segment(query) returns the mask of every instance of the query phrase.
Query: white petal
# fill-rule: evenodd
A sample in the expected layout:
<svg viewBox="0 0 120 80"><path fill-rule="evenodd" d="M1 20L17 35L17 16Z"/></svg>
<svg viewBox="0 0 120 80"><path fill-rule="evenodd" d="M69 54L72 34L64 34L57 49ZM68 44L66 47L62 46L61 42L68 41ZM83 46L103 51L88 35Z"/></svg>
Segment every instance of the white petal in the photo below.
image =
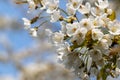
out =
<svg viewBox="0 0 120 80"><path fill-rule="evenodd" d="M92 59L89 55L87 65L87 71L89 72L90 69L92 64Z"/></svg>

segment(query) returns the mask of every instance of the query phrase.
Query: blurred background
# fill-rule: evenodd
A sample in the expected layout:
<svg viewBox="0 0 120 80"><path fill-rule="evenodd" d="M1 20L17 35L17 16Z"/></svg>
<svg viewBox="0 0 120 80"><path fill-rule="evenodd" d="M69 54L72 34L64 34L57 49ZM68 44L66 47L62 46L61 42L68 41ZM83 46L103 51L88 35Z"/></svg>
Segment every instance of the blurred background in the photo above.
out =
<svg viewBox="0 0 120 80"><path fill-rule="evenodd" d="M48 23L44 25L40 28L39 35L39 37L35 38L30 35L29 32L24 29L24 27L22 19L24 17L29 17L33 15L27 13L28 7L28 5L19 5L15 4L15 1L11 0L0 0L0 80L72 80L76 79L74 75L57 63L57 56L56 56L54 48L49 44L46 38L45 29L46 28L48 28L56 30L52 24Z"/></svg>
<svg viewBox="0 0 120 80"><path fill-rule="evenodd" d="M22 19L24 17L30 17L34 15L32 15L27 13L28 7L28 5L23 5L21 4L17 5L14 0L0 0L0 80L78 80L74 74L64 68L63 67L63 66L57 63L57 54L55 54L55 50L54 49L48 41L47 37L46 39L47 34L45 33L45 29L48 28L54 31L60 29L58 26L56 29L55 25L49 23L49 22L40 27L39 33L37 38L32 37L29 33L29 32L24 29L24 27ZM119 7L120 1L120 0L110 0L111 4L111 6L116 12L117 10L117 18L120 19L119 15L120 5ZM96 0L88 0L89 1L92 3ZM86 1L88 1L87 0L83 0Z"/></svg>

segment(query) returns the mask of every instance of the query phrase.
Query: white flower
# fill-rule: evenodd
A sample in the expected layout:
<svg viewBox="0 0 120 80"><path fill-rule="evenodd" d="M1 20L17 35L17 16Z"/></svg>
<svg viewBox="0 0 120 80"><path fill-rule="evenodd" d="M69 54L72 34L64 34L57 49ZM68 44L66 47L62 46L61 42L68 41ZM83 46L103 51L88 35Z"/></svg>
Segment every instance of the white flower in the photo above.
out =
<svg viewBox="0 0 120 80"><path fill-rule="evenodd" d="M101 27L100 24L103 23L99 17L96 17L96 18L92 20L92 24L94 27L95 28Z"/></svg>
<svg viewBox="0 0 120 80"><path fill-rule="evenodd" d="M72 42L76 41L78 45L79 44L80 44L84 41L86 33L87 33L87 29L85 28L78 28L75 33L74 32L72 39L71 37L71 42Z"/></svg>
<svg viewBox="0 0 120 80"><path fill-rule="evenodd" d="M48 0L46 4L47 4L47 9L48 7L47 12L48 13L54 13L52 12L56 11L56 9L57 9L59 4L59 0Z"/></svg>
<svg viewBox="0 0 120 80"><path fill-rule="evenodd" d="M26 18L22 18L23 22L24 20L25 29L29 29L31 26L31 21Z"/></svg>
<svg viewBox="0 0 120 80"><path fill-rule="evenodd" d="M99 48L100 46L102 50L107 49L109 49L109 44L107 43L109 43L107 39L101 39L98 45L99 45ZM105 52L104 51L104 53L105 53Z"/></svg>
<svg viewBox="0 0 120 80"><path fill-rule="evenodd" d="M97 61L101 60L102 58L102 54L100 50L98 49L93 49L88 52L92 58L92 60L96 62Z"/></svg>
<svg viewBox="0 0 120 80"><path fill-rule="evenodd" d="M33 0L27 0L27 1L29 5L30 11L29 9L28 13L33 10L35 9L36 5Z"/></svg>
<svg viewBox="0 0 120 80"><path fill-rule="evenodd" d="M109 21L110 21L109 18L107 18L108 14L105 13L99 16L99 19L101 19L99 20L102 23L100 24L102 27L106 27L106 25L108 24ZM100 20L101 20L101 21Z"/></svg>
<svg viewBox="0 0 120 80"><path fill-rule="evenodd" d="M82 5L83 0L69 0L69 3L67 4L70 4L76 11L79 7L81 3Z"/></svg>
<svg viewBox="0 0 120 80"><path fill-rule="evenodd" d="M72 36L75 32L79 26L79 23L77 22L72 23L74 24L67 23L69 24L66 24L67 31L67 35L70 36Z"/></svg>
<svg viewBox="0 0 120 80"><path fill-rule="evenodd" d="M98 0L98 3L95 2L95 5L101 9L104 9L108 7L109 5L108 0Z"/></svg>
<svg viewBox="0 0 120 80"><path fill-rule="evenodd" d="M61 32L55 32L53 36L52 37L53 42L57 44L58 43L62 43L64 38L64 34L60 31Z"/></svg>
<svg viewBox="0 0 120 80"><path fill-rule="evenodd" d="M30 28L30 33L33 37L37 37L37 29L35 28Z"/></svg>
<svg viewBox="0 0 120 80"><path fill-rule="evenodd" d="M114 22L110 21L108 25L109 32L114 35L119 35L120 33L120 23L115 21Z"/></svg>
<svg viewBox="0 0 120 80"><path fill-rule="evenodd" d="M51 14L51 20L49 21L54 22L58 21L61 16L60 13L59 9L58 11L53 11L55 12Z"/></svg>
<svg viewBox="0 0 120 80"><path fill-rule="evenodd" d="M106 27L106 26L109 21L108 17L107 19L107 14L105 13L103 14L98 15L100 16L96 16L96 17L93 21L94 28L95 27Z"/></svg>
<svg viewBox="0 0 120 80"><path fill-rule="evenodd" d="M110 53L108 41L106 39L102 39L96 44L98 45L93 46L95 50L96 49L100 50L102 54L109 56L109 52Z"/></svg>
<svg viewBox="0 0 120 80"><path fill-rule="evenodd" d="M88 30L92 29L92 22L89 17L88 20L86 17L84 20L83 18L80 22L80 27L83 27L87 29Z"/></svg>
<svg viewBox="0 0 120 80"><path fill-rule="evenodd" d="M111 46L113 38L114 38L113 35L107 34L106 33L103 37L103 39L106 39L107 40L106 44L107 42L108 46Z"/></svg>
<svg viewBox="0 0 120 80"><path fill-rule="evenodd" d="M81 14L88 14L90 11L91 7L90 2L89 4L88 2L84 5L81 4L78 10Z"/></svg>
<svg viewBox="0 0 120 80"><path fill-rule="evenodd" d="M57 57L59 62L63 62L66 58L67 56L70 52L70 47L69 49L70 45L68 43L64 43L66 44L59 46L58 50L57 48L58 57Z"/></svg>
<svg viewBox="0 0 120 80"><path fill-rule="evenodd" d="M101 31L100 29L92 29L92 39L94 40L98 40L102 39L103 35L104 35Z"/></svg>
<svg viewBox="0 0 120 80"><path fill-rule="evenodd" d="M72 4L67 3L69 4L66 4L67 9L67 13L70 15L74 15L76 13L76 9L75 9L70 5Z"/></svg>
<svg viewBox="0 0 120 80"><path fill-rule="evenodd" d="M104 14L104 10L100 10L99 8L93 7L91 9L91 14L94 16L99 16L103 14Z"/></svg>

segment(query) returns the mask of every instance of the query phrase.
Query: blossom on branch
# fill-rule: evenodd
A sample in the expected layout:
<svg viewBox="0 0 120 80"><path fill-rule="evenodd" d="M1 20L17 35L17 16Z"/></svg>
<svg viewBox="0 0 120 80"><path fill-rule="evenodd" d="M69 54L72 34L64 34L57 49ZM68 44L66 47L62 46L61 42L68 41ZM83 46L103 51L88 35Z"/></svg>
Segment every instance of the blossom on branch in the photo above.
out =
<svg viewBox="0 0 120 80"><path fill-rule="evenodd" d="M61 2L58 0L47 0L46 6L46 10L45 10L51 17L49 21L54 22L60 22L61 30L54 32L53 32L49 30L46 30L50 32L48 34L49 36L51 41L56 48L56 52L58 53L58 60L67 68L72 71L79 77L83 80L90 80L90 77L94 76L99 80L104 80L109 79L109 76L114 78L118 76L120 73L116 70L120 69L119 63L120 57L120 52L119 47L116 50L116 46L119 46L120 46L120 23L116 18L116 14L113 10L109 8L109 5L108 0L99 0L95 2L95 6L92 6L89 2L83 3L83 0L70 0L66 3L65 4L67 9L63 10L65 9L60 8L59 2ZM24 19L25 23L25 25L29 25L29 21ZM84 16L81 20L79 18L77 14ZM113 51L115 47L116 51ZM37 33L36 31L35 34Z"/></svg>

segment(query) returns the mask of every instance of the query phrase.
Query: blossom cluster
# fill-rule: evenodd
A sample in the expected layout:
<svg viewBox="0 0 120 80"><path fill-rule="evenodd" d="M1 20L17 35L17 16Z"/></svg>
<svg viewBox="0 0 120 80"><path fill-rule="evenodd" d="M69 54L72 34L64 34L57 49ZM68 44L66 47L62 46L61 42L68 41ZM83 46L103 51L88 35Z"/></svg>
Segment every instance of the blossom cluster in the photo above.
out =
<svg viewBox="0 0 120 80"><path fill-rule="evenodd" d="M91 76L95 76L98 80L104 80L108 79L109 80L109 76L114 78L118 76L119 76L120 72L120 22L116 19L116 15L114 11L115 10L110 9L109 6L108 0L99 0L95 2L95 6L91 6L89 2L83 3L83 0L68 0L66 3L66 10L61 9L59 5L60 1L58 0L26 0L28 1L30 10L29 11L37 9L35 8L40 8L40 10L45 10L50 16L50 22L60 22L61 29L57 32L53 32L48 29L46 29L47 34L50 36L50 39L55 47L57 48L56 50L58 54L58 58L59 62L65 65L65 67L72 71L83 80L89 80ZM31 21L30 21L25 18L23 18L25 26L26 26L31 29L34 33L32 35L37 36L36 28L30 28ZM82 20L81 18L80 20L78 16L83 16Z"/></svg>

